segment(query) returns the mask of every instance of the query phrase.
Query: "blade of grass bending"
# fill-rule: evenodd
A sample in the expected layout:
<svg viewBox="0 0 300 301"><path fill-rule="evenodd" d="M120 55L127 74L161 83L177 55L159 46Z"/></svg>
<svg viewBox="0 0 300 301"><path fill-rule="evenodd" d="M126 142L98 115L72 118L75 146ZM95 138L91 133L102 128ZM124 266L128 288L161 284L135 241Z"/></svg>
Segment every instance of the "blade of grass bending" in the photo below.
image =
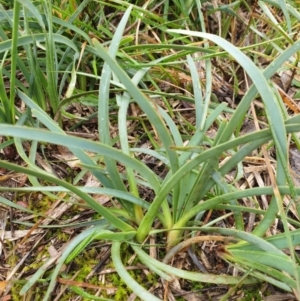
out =
<svg viewBox="0 0 300 301"><path fill-rule="evenodd" d="M117 198L123 198L127 201L132 203L138 205L147 210L150 205L147 201L134 196L130 193L113 189L98 187L76 187L82 191L89 194L100 194ZM42 186L36 185L32 187L0 187L0 191L13 191L11 192L17 191L28 192L37 191L45 193L50 192L71 192L67 188L59 186ZM11 202L3 198L0 198L0 202L8 206L21 210L31 213L33 213L32 211ZM162 221L164 218L161 213L158 213L158 218ZM52 195L56 198L58 196Z"/></svg>
<svg viewBox="0 0 300 301"><path fill-rule="evenodd" d="M300 270L299 266L293 267L293 263L289 257L284 254L286 256L275 254L271 252L259 251L248 251L236 249L230 249L233 258L238 257L242 263L245 259L249 262L254 262L261 265L263 267L259 270L265 272L272 277L272 273L268 272L268 267L271 267L280 271L286 272L289 276L288 278L292 277L295 278L295 272L299 274ZM296 289L296 283L293 278L293 283L292 287ZM287 284L289 282L283 281Z"/></svg>
<svg viewBox="0 0 300 301"><path fill-rule="evenodd" d="M143 251L140 247L135 245L130 245L138 255L139 257L143 257L144 261L148 260L148 263L165 272L171 274L180 278L206 283L227 284L235 284L240 281L241 277L235 276L229 276L219 275L207 274L192 272L173 267L169 265L157 260L153 258ZM258 283L254 278L249 277L248 279L245 279L244 284Z"/></svg>
<svg viewBox="0 0 300 301"><path fill-rule="evenodd" d="M282 250L288 247L288 243L287 242L285 233L281 233L276 235L264 238L264 240L265 240L272 244L277 248ZM252 251L259 250L259 248L255 245L246 242L242 242L238 244L240 245L230 246L229 245L228 249L234 248L239 250L243 250L248 251L246 250ZM293 242L294 247L295 246L300 244L300 229L295 230L291 231L291 238Z"/></svg>
<svg viewBox="0 0 300 301"><path fill-rule="evenodd" d="M222 252L223 256L230 259L235 262L239 262L243 267L247 261L248 262L247 266L256 269L263 271L272 276L273 275L284 283L289 285L295 289L298 289L297 279L299 278L299 267L292 258L291 258L282 251L278 249L267 241L252 234L247 232L230 229L207 227L200 227L205 232L215 232L220 233L224 235L229 235L251 243L259 247L261 251L248 251L242 250L240 253L237 246L236 250L234 247L230 250L231 254L230 253ZM271 264L272 267L276 267L281 266L282 270L286 271L294 277L296 278L296 281L290 278L289 279L281 272L276 273L276 270L273 270L269 273L268 270L272 270L265 265L264 264L264 268L257 255L255 260L251 260L251 254L256 252L261 253L262 249L264 252L265 256L273 257L277 255L276 262ZM266 258L265 263L271 263ZM237 256L233 255L237 252ZM284 260L284 263L281 261ZM243 257L241 257L243 253Z"/></svg>
<svg viewBox="0 0 300 301"><path fill-rule="evenodd" d="M166 273L160 269L158 268L150 262L149 262L147 257L143 255L147 254L144 252L140 252L138 255L139 258L141 262L145 264L149 269L150 270L161 277L163 279L170 282L174 281L174 279L171 274Z"/></svg>
<svg viewBox="0 0 300 301"><path fill-rule="evenodd" d="M18 37L17 42L17 47L18 47L37 42L44 42L46 38L44 34L33 34L29 36L22 36ZM71 47L75 52L79 54L77 47L72 41L65 37L60 35L54 34L53 37L53 41L55 42L64 44ZM9 39L2 42L0 42L0 52L4 52L11 49L12 47L12 40Z"/></svg>
<svg viewBox="0 0 300 301"><path fill-rule="evenodd" d="M222 136L221 140L222 142L227 141L235 130L237 124L239 124L239 120L245 115L249 107L251 102L255 97L257 93L257 88L253 84L241 100L234 113L229 121L227 125L227 129ZM264 71L263 74L267 80L288 60L298 51L300 50L300 40L286 50L276 58L274 60Z"/></svg>
<svg viewBox="0 0 300 301"><path fill-rule="evenodd" d="M289 256L275 246L264 239L252 234L247 232L234 229L230 229L218 227L208 227L202 226L204 227L200 227L203 231L204 232L208 232L210 233L215 231L216 232L221 234L226 235L232 236L238 238L243 241L246 241L252 244L253 244L262 250L266 252L277 254L283 256L288 260ZM237 247L236 247L238 250L238 245ZM234 249L234 247L231 248ZM229 195L228 193L227 196Z"/></svg>
<svg viewBox="0 0 300 301"><path fill-rule="evenodd" d="M112 73L109 64L105 61L102 71L98 97L98 130L101 143L111 146L112 144L110 136L109 107L110 82ZM112 40L109 48L109 52L112 58L115 59L124 30L131 12L132 7L129 6L122 18L117 28ZM121 178L115 161L108 157L104 157L104 161L108 172L111 179L113 179L112 184L117 189L126 191L126 188ZM133 205L128 203L120 201L120 202L125 209L129 212L131 216L135 216ZM129 175L130 177L133 175Z"/></svg>
<svg viewBox="0 0 300 301"><path fill-rule="evenodd" d="M138 171L142 176L146 178L156 192L160 189L160 184L155 173L142 163L139 161L124 154L120 151L111 147L102 144L98 142L90 141L89 140L57 133L53 133L48 131L23 127L13 126L0 124L0 132L4 135L10 136L17 137L30 140L36 140L65 146L69 148L83 149L100 154L104 156L108 156L117 161L119 161L125 165L127 164Z"/></svg>
<svg viewBox="0 0 300 301"><path fill-rule="evenodd" d="M70 23L71 16L67 21L66 21L53 16L52 15L52 19L53 23L55 23L61 26L61 29L56 32L55 34L62 34L61 32L70 30L77 34L81 36L90 44L91 44L91 40L89 36L82 30L76 26ZM91 0L87 0L89 1Z"/></svg>
<svg viewBox="0 0 300 301"><path fill-rule="evenodd" d="M150 205L147 201L144 200L134 196L131 193L120 191L113 189L98 187L81 187L75 186L83 192L91 194L100 194L117 198L121 198L122 196L128 201L134 204L136 204L140 206L145 209L148 209ZM32 187L15 187L17 188L11 187L0 187L0 191L19 191L28 192L33 191L48 192L71 192L67 188L59 186L45 186L37 187L39 186L36 186ZM23 208L21 205L18 209ZM32 213L31 211L28 212Z"/></svg>
<svg viewBox="0 0 300 301"><path fill-rule="evenodd" d="M122 279L133 292L144 301L162 301L162 300L156 297L135 281L130 275L125 268L120 257L120 255L121 249L120 251L121 242L116 241L112 243L111 253L112 257L112 260L119 275Z"/></svg>
<svg viewBox="0 0 300 301"><path fill-rule="evenodd" d="M247 232L229 229L219 228L208 228L208 232L216 231L222 234L234 236L247 241L256 245L267 254L271 257L271 254L281 256L285 261L284 263L280 263L282 270L286 271L294 277L295 277L295 281L291 279L292 282L283 282L290 285L298 292L299 267L296 263L295 259L292 256L291 258L283 252L265 240ZM259 270L264 271L268 274L272 275L273 274L272 273L268 273L267 269L261 268L261 264L260 266L258 257L255 261L251 261L251 251L242 250L241 252L246 256L240 262L243 266L247 259L250 267L255 268L253 265L255 265ZM234 256L227 255L234 261L238 261L241 255ZM282 280L282 278L286 276L280 272L279 274L280 278L278 279ZM234 254L236 249L233 246L231 254ZM288 242L289 248L290 246L289 239L291 238L286 236ZM272 263L272 267L276 267L276 263ZM227 256L225 251L223 256ZM202 230L206 233L206 229ZM279 256L276 260L280 260ZM276 270L274 270L273 275L274 275ZM267 260L264 262L267 263ZM289 265L286 263L289 262ZM293 250L291 246L292 252ZM238 246L237 251L238 253Z"/></svg>
<svg viewBox="0 0 300 301"><path fill-rule="evenodd" d="M249 273L250 270L250 275L260 280L261 281L267 282L284 290L290 292L292 292L291 286L295 286L295 281L294 281L287 275L277 270L270 267L262 267L262 265L255 262L251 262L246 259L240 260L240 259L236 257L234 261L232 258L229 254L224 254L224 255L220 253L221 257L223 257L226 261L228 258L228 261L236 263L234 266L237 270L248 273ZM265 272L264 269L268 269L268 273L269 271L272 276L268 276ZM261 268L264 271L260 272ZM277 279L273 278L276 277ZM279 279L281 280L276 280Z"/></svg>
<svg viewBox="0 0 300 301"><path fill-rule="evenodd" d="M157 151L151 149L145 148L130 148L130 151L136 153L140 153L149 155L159 160L160 161L162 161L165 165L169 166L169 160L163 155Z"/></svg>
<svg viewBox="0 0 300 301"><path fill-rule="evenodd" d="M105 218L113 225L120 230L125 232L134 230L134 228L121 220L114 215L107 209L94 200L93 198L76 187L64 181L54 177L45 172L38 171L23 167L10 163L0 160L0 166L12 170L22 173L35 176L56 184L66 188L80 197L93 209L100 214Z"/></svg>
<svg viewBox="0 0 300 301"><path fill-rule="evenodd" d="M300 14L298 9L296 8L298 7L295 7L287 3L286 4L287 8L290 14L294 16L299 22L300 20ZM271 3L272 1L276 7L277 5L276 1L275 4L272 0ZM265 0L267 1L265 2L270 2L270 1Z"/></svg>

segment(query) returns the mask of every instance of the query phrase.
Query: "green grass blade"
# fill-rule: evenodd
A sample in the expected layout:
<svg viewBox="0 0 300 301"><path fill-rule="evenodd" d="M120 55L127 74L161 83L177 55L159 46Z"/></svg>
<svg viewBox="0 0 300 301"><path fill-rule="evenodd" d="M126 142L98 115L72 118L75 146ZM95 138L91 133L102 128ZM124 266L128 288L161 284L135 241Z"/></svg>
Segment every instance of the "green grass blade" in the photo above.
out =
<svg viewBox="0 0 300 301"><path fill-rule="evenodd" d="M118 95L116 96L119 107L118 118L118 127L119 131L121 148L125 154L130 155L127 127L127 119L128 109L130 101L130 96L126 91L122 96ZM130 191L134 195L138 197L139 193L137 183L134 172L130 167L126 166L127 175ZM134 213L137 224L139 224L142 220L144 215L141 206L134 206ZM132 79L133 83L138 84L147 71L147 69L142 69L134 75ZM114 80L118 80L117 78Z"/></svg>
<svg viewBox="0 0 300 301"><path fill-rule="evenodd" d="M31 2L27 0L18 0L14 2L19 2L25 8L29 11L30 11L34 18L36 18L36 19L43 30L45 30L45 25L43 20L42 15L37 9L32 2Z"/></svg>
<svg viewBox="0 0 300 301"><path fill-rule="evenodd" d="M202 91L200 83L200 81L197 68L195 64L190 55L187 56L187 61L189 66L192 79L193 89L195 102L196 120L196 128L202 130L204 126L206 117L207 109L208 108L204 108L204 103L202 95Z"/></svg>
<svg viewBox="0 0 300 301"><path fill-rule="evenodd" d="M91 196L83 192L73 185L68 183L53 176L48 174L48 173L30 169L26 168L10 163L0 160L0 166L1 166L7 169L16 171L25 174L31 175L43 179L61 186L66 188L74 193L86 201L88 205L105 218L113 225L117 228L123 231L132 231L133 229L132 227L121 220L114 215L107 209L94 200Z"/></svg>
<svg viewBox="0 0 300 301"><path fill-rule="evenodd" d="M127 286L131 288L134 293L143 300L146 301L162 301L162 300L156 297L135 281L130 275L125 268L120 257L120 253L121 251L120 249L121 243L116 241L117 242L113 242L111 251L112 257L113 262L117 271L119 275L122 279L127 285Z"/></svg>
<svg viewBox="0 0 300 301"><path fill-rule="evenodd" d="M17 1L15 1L14 9L13 26L12 38L11 51L11 68L10 89L10 97L9 101L10 105L10 111L8 117L7 115L7 119L10 124L14 124L15 122L15 91L16 73L17 61L16 59L18 56L17 50L19 33L19 17L21 6L21 4Z"/></svg>
<svg viewBox="0 0 300 301"><path fill-rule="evenodd" d="M138 255L138 256L142 256L145 260L147 260L149 265L152 265L161 270L167 273L169 273L180 278L187 279L193 281L197 281L201 283L206 283L229 284L235 284L240 282L241 277L221 275L215 276L217 275L192 272L173 267L169 265L159 261L151 257L147 254L138 246L133 245L131 246ZM249 277L248 279L245 279L244 284L249 284L258 282L254 279Z"/></svg>
<svg viewBox="0 0 300 301"><path fill-rule="evenodd" d="M272 244L277 248L282 250L288 247L288 243L287 242L285 233L281 233L276 235L264 238L267 241ZM260 249L255 245L247 243L239 243L239 245L233 246L232 247L232 248L236 248L240 250L247 250L251 251L258 250ZM296 229L298 230L291 231L290 233L293 244L293 246L299 245L300 243L300 229Z"/></svg>
<svg viewBox="0 0 300 301"><path fill-rule="evenodd" d="M292 31L291 25L291 21L287 7L287 4L285 0L278 0L278 2L283 13L287 24L287 28L289 33L293 32Z"/></svg>
<svg viewBox="0 0 300 301"><path fill-rule="evenodd" d="M56 49L55 45L55 41L53 37L53 33L52 10L52 3L48 1L43 3L44 9L46 15L48 26L48 33L45 32L46 52L46 64L47 80L48 84L47 89L49 100L50 107L54 115L56 115L59 104L58 92L57 88L58 84L58 74L56 69L57 63L57 55L55 49Z"/></svg>
<svg viewBox="0 0 300 301"><path fill-rule="evenodd" d="M240 258L237 256L234 257L224 253L220 252L220 256L229 261L236 263L235 266L238 270L245 272L246 271L252 276L253 276L261 281L267 282L284 290L292 293L292 288L296 286L294 280L284 273L275 269L271 267L268 267L255 261L251 261L246 258ZM266 275L270 274L271 276ZM266 272L267 269L267 274Z"/></svg>
<svg viewBox="0 0 300 301"><path fill-rule="evenodd" d="M13 123L11 119L12 114L11 111L10 101L6 93L6 90L3 78L3 73L2 71L4 67L3 65L5 61L6 55L7 57L8 52L6 52L1 63L0 70L0 97L2 105L1 108L1 121L2 123L6 123L6 122L11 124Z"/></svg>
<svg viewBox="0 0 300 301"><path fill-rule="evenodd" d="M17 47L18 47L37 42L45 42L46 36L45 38L45 34L33 34L29 36L24 36L18 37L17 42ZM74 50L76 54L80 54L79 53L77 46L69 39L63 36L55 34L53 34L53 42L60 43L61 43L70 47ZM11 49L12 47L12 40L10 39L2 42L0 42L0 52L4 52Z"/></svg>
<svg viewBox="0 0 300 301"><path fill-rule="evenodd" d="M277 270L286 272L290 276L295 277L294 273L295 271L299 274L300 270L299 266L295 267L291 261L291 258L285 254L283 255L275 254L271 252L253 251L248 251L236 249L233 249L230 251L233 257L238 257L243 263L243 260L248 260L248 262L253 262L261 264L262 268L259 270L267 273L268 275L272 276L272 273L268 272L268 267L276 268ZM282 282L288 283L286 280L280 279ZM291 281L294 283L293 288L296 288L295 281Z"/></svg>
<svg viewBox="0 0 300 301"><path fill-rule="evenodd" d="M112 73L109 65L105 61L102 71L98 97L98 129L101 143L108 145L112 145L111 138L110 139L109 104L110 82ZM126 11L121 20L111 42L109 50L110 55L114 60L117 53L124 30L131 12L131 6ZM113 179L113 184L116 189L126 191L126 187L120 177L118 169L115 161L105 156L104 160L109 174L111 179ZM129 204L120 201L129 213L134 217L134 208Z"/></svg>
<svg viewBox="0 0 300 301"><path fill-rule="evenodd" d="M44 141L44 142L62 145L69 148L84 149L101 155L110 157L115 160L121 162L125 165L131 166L131 167L139 172L150 184L155 191L158 191L160 188L160 184L154 172L149 169L149 168L139 161L129 156L124 154L120 151L106 145L104 145L98 142L90 141L76 137L64 135L64 134L53 133L48 131L23 127L4 125L0 124L0 132L4 135L17 137L30 140Z"/></svg>
<svg viewBox="0 0 300 301"><path fill-rule="evenodd" d="M78 296L80 296L86 299L83 300L103 301L114 301L113 299L109 299L101 297L96 296L88 293L79 287L75 286L71 286L67 289L74 291L77 295Z"/></svg>

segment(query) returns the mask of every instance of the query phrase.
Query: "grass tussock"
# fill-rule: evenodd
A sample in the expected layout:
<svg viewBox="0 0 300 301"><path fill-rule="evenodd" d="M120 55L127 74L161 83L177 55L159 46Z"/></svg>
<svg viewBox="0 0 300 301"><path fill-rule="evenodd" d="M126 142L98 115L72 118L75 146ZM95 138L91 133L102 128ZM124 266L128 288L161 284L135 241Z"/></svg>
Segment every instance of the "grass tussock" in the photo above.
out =
<svg viewBox="0 0 300 301"><path fill-rule="evenodd" d="M299 63L299 3L287 1L106 1L34 1L24 0L0 4L0 131L1 135L0 260L0 293L5 299L64 300L198 300L273 300L280 298L300 300L300 273L298 247L300 242L299 167L300 148Z"/></svg>

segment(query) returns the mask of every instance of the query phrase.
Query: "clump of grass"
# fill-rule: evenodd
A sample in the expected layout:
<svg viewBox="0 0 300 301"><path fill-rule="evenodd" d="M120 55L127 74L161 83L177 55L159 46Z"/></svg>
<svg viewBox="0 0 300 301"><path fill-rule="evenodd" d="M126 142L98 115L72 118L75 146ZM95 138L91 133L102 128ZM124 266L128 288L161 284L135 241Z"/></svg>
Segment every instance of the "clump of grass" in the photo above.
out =
<svg viewBox="0 0 300 301"><path fill-rule="evenodd" d="M152 0L142 5L119 1L52 4L43 1L39 6L26 1L14 7L13 20L10 12L1 17L10 34L1 33L0 53L4 53L2 66L12 65L2 70L8 82L16 88L8 98L2 89L0 115L5 119L0 126L1 134L12 138L22 164L0 160L1 168L28 175L28 187L0 189L19 191L40 191L52 199L60 198L66 202L75 197L76 206L90 209L101 218L75 225L82 229L63 249L55 267L50 270L49 284L42 300L49 300L63 265L81 260L79 256L89 257L85 250L91 243L98 240L111 242L111 259L124 284L114 298L122 300L130 289L142 300L161 300L145 289L137 275L127 272L121 250L130 249L141 263L167 283L173 281L174 277L202 283L231 284L236 288L241 284L254 284L260 281L265 281L294 294L300 300L299 264L293 248L299 243L299 188L295 187L289 170L288 153L290 140L299 147L299 116L291 116L270 78L287 64L298 66L299 42L293 42L296 34L293 30L300 18L294 8L283 2L272 8L282 14L285 23L280 25L272 13L270 5L261 1L252 8L242 1L218 7L196 1L158 3ZM220 242L217 251L219 258L233 264L238 273L225 275L197 273L172 266L169 260L181 251L209 239ZM74 168L80 169L75 178L61 179L50 165L38 165L38 153L45 155L44 147L65 146L79 162ZM268 186L240 189L239 185L243 178L243 162L249 155L264 161L270 181ZM100 138L95 141L77 137L67 131L80 128L93 119L97 119L96 128ZM21 296L30 291L51 265L50 258L31 277L20 291ZM229 108L227 103L219 102L220 90L233 86L231 93L233 98L239 98L239 103ZM244 206L241 200L260 201L260 196L269 195L269 207L256 209ZM242 136L240 132L246 119L252 119L257 127L255 131ZM87 187L79 185L89 173L100 183L99 187ZM267 238L266 234L277 220L281 222L283 232ZM162 245L164 257L149 256L152 236L156 248ZM262 122L256 115L253 101L259 98L263 105ZM104 206L91 196L95 194L110 196L110 206ZM88 108L90 114L77 117L71 106ZM250 231L246 231L245 217L250 213L256 222ZM3 197L1 203L19 210L25 209ZM20 16L24 36L18 36L22 31L12 21ZM260 22L269 25L267 35L259 31ZM272 165L268 148L272 148L277 162ZM91 293L72 287L83 298ZM274 59L265 69L261 68L262 61ZM215 217L212 213L222 209L225 216ZM238 14L242 11L250 16L248 22ZM18 96L19 106L13 107L14 93ZM218 25L218 32L206 33L213 28L212 23ZM238 34L230 29L237 23L240 27ZM192 111L192 119L182 112ZM257 17L256 8L263 13L261 17ZM46 197L40 206L48 206ZM227 223L228 227L218 226L220 222ZM149 192L150 198L145 198L144 191ZM104 9L94 12L102 4ZM247 39L253 41L250 46L246 43ZM89 266L84 274L91 271Z"/></svg>

